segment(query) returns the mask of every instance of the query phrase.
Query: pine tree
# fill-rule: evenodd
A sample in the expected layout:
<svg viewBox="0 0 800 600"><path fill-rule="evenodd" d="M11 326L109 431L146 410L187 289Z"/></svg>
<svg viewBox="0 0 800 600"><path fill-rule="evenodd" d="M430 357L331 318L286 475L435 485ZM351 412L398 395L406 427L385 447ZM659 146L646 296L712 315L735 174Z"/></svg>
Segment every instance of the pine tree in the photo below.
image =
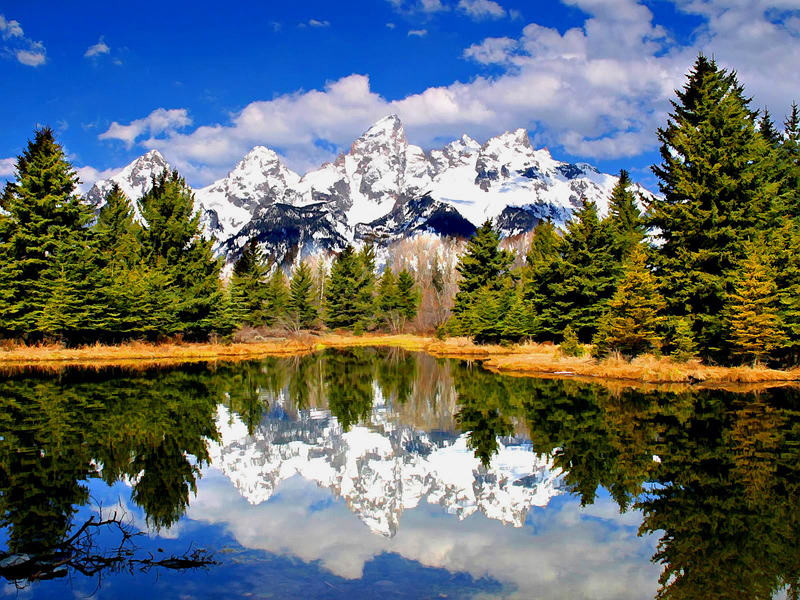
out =
<svg viewBox="0 0 800 600"><path fill-rule="evenodd" d="M405 320L400 309L400 303L398 294L397 281L391 268L386 267L378 284L378 292L376 301L380 317L386 322L392 332L396 332L402 329Z"/></svg>
<svg viewBox="0 0 800 600"><path fill-rule="evenodd" d="M517 343L524 338L531 334L531 317L529 309L524 300L521 293L518 293L502 321L501 340L504 341Z"/></svg>
<svg viewBox="0 0 800 600"><path fill-rule="evenodd" d="M782 137L775 127L775 125L767 108L765 108L760 120L758 129L759 133L767 144L772 147L777 148L780 144Z"/></svg>
<svg viewBox="0 0 800 600"><path fill-rule="evenodd" d="M375 253L374 246L370 243L366 243L358 254L358 259L357 263L360 271L357 281L354 299L358 310L361 314L362 327L367 328L373 323L375 315L375 291L376 287L375 264Z"/></svg>
<svg viewBox="0 0 800 600"><path fill-rule="evenodd" d="M672 350L669 357L676 362L683 363L688 361L696 355L697 348L692 335L692 329L690 321L686 318L678 317L674 319L670 343Z"/></svg>
<svg viewBox="0 0 800 600"><path fill-rule="evenodd" d="M743 359L751 359L754 365L769 357L772 352L787 342L777 305L775 282L762 250L752 244L735 277L733 291L729 296L724 312L730 331L733 354Z"/></svg>
<svg viewBox="0 0 800 600"><path fill-rule="evenodd" d="M559 273L555 275L555 281L549 286L551 295L540 313L542 331L557 340L562 330L568 325L572 326L581 341L589 341L597 331L599 321L615 289L621 265L615 256L613 245L614 238L608 221L600 221L595 203L585 200L582 207L575 214L560 245Z"/></svg>
<svg viewBox="0 0 800 600"><path fill-rule="evenodd" d="M265 313L264 322L268 325L282 324L286 318L289 305L290 294L285 275L283 271L278 265L274 265L274 269L267 282L265 294L264 315Z"/></svg>
<svg viewBox="0 0 800 600"><path fill-rule="evenodd" d="M73 168L66 159L62 147L56 142L51 128L43 128L38 130L16 162L16 182L5 187L2 204L7 214L0 218L0 329L5 335L21 336L35 334L38 322L55 282L61 275L55 264L56 254L66 260L83 255L79 252L69 251L86 245L86 227L91 218L91 210L74 194L78 178ZM74 265L62 265L68 274Z"/></svg>
<svg viewBox="0 0 800 600"><path fill-rule="evenodd" d="M660 186L664 198L653 203L649 225L659 228L662 241L657 257L658 273L671 315L693 317L694 333L701 354L723 360L729 355L725 345L724 321L721 317L732 275L741 256L744 240L753 238L757 232L773 225L770 220L776 218L778 184L772 180L764 161L771 149L755 128L755 117L734 74L718 68L715 61L699 56L682 91L677 91L678 99L666 127L658 131L662 163L652 169L661 181Z"/></svg>
<svg viewBox="0 0 800 600"><path fill-rule="evenodd" d="M399 274L397 278L397 285L398 307L404 317L407 321L411 321L416 317L420 300L420 296L413 277L408 270L404 268Z"/></svg>
<svg viewBox="0 0 800 600"><path fill-rule="evenodd" d="M562 272L561 263L562 259L560 252L562 241L560 234L550 220L539 222L534 229L530 248L527 254L525 266L522 270L522 281L521 286L524 301L528 308L529 315L533 318L531 325L531 333L537 340L556 340L559 332L550 328L552 324L547 322L546 318L551 299L554 294L554 286L560 281Z"/></svg>
<svg viewBox="0 0 800 600"><path fill-rule="evenodd" d="M356 300L362 294L363 276L363 266L353 247L348 245L333 261L325 292L325 321L327 326L332 328L351 327L364 318L363 309Z"/></svg>
<svg viewBox="0 0 800 600"><path fill-rule="evenodd" d="M615 351L627 356L634 356L647 352L660 351L662 340L659 332L662 324L665 302L658 290L658 285L654 275L648 267L646 253L643 247L638 246L633 249L615 293L609 302L607 311L601 319L598 332L593 341L593 355L600 357Z"/></svg>
<svg viewBox="0 0 800 600"><path fill-rule="evenodd" d="M564 356L577 357L583 356L585 351L583 345L581 344L575 331L570 325L567 325L561 334L562 340L559 346L559 350Z"/></svg>
<svg viewBox="0 0 800 600"><path fill-rule="evenodd" d="M309 329L313 327L317 319L318 315L315 303L315 293L313 289L312 275L311 270L307 263L302 262L295 268L291 279L288 306L289 319L300 329Z"/></svg>
<svg viewBox="0 0 800 600"><path fill-rule="evenodd" d="M469 310L470 315L469 322L475 344L484 344L497 343L502 339L503 325L503 315L499 303L499 293L486 286L477 291L474 301Z"/></svg>
<svg viewBox="0 0 800 600"><path fill-rule="evenodd" d="M212 255L212 241L202 238L199 212L194 212L194 196L184 179L175 171L169 174L165 171L154 177L152 188L139 201L139 210L146 224L140 231L143 252L151 266L166 269L166 275L174 287L176 300L176 332L194 339L204 339L215 328L218 308L222 301L223 292L219 278L221 263Z"/></svg>
<svg viewBox="0 0 800 600"><path fill-rule="evenodd" d="M475 304L479 290L493 291L498 290L513 261L513 254L499 248L499 236L492 226L491 220L487 220L468 241L466 251L461 257L456 268L461 277L452 312L452 329L457 333L472 335L475 331L471 326L467 314Z"/></svg>
<svg viewBox="0 0 800 600"><path fill-rule="evenodd" d="M628 255L644 238L646 229L641 212L636 204L634 193L631 189L632 182L627 171L621 169L618 181L613 189L609 202L609 224L613 238L613 242L617 260L623 261Z"/></svg>
<svg viewBox="0 0 800 600"><path fill-rule="evenodd" d="M257 327L272 323L274 316L268 311L266 306L268 291L266 278L267 270L264 260L263 253L259 247L256 239L251 239L246 244L234 265L229 286L229 290L231 305L231 312L234 323L238 326L245 324Z"/></svg>

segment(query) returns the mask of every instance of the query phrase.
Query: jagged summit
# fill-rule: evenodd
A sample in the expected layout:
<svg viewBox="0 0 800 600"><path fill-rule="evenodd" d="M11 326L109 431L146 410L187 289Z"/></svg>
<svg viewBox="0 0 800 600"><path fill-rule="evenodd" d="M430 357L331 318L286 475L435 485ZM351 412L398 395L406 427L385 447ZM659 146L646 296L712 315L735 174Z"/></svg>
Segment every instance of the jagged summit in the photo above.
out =
<svg viewBox="0 0 800 600"><path fill-rule="evenodd" d="M366 239L390 241L424 232L446 235L467 230L493 218L503 234L512 235L529 230L545 217L563 225L584 197L595 201L603 213L617 177L603 174L587 163L566 163L554 159L546 148L534 149L525 128L499 134L482 144L466 135L430 153L408 142L402 121L397 115L387 115L370 127L334 160L301 176L285 167L278 152L263 146L256 146L223 178L195 192L196 202L208 234L216 240L216 251L233 261L249 237L257 238L271 257L278 260L321 250L338 251L351 242ZM157 150L149 151L109 180L98 182L88 194L90 200L100 202L115 180L134 201L149 189L151 176L169 166Z"/></svg>

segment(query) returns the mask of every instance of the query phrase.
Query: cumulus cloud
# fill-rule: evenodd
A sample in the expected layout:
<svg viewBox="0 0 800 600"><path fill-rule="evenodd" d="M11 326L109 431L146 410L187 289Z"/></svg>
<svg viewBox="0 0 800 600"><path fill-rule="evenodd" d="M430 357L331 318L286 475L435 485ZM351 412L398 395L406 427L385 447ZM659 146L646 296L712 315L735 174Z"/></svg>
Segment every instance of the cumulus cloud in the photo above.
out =
<svg viewBox="0 0 800 600"><path fill-rule="evenodd" d="M310 19L308 23L310 25L309 26L313 27L322 28L330 26L330 22L326 20L324 20Z"/></svg>
<svg viewBox="0 0 800 600"><path fill-rule="evenodd" d="M704 19L690 46L680 46L657 21L643 0L562 0L586 14L582 25L563 31L532 22L517 37L487 38L467 48L463 55L480 69L490 65L492 74L479 75L466 82L452 82L390 101L372 90L367 75L354 74L328 83L321 89L303 90L250 104L223 123L201 126L193 131L179 132L189 121L153 133L145 125L146 118L126 125L114 124L103 136L159 150L195 183L208 183L212 178L223 174L255 144L267 144L282 153L289 166L301 173L336 155L380 117L394 113L402 117L410 141L430 149L466 133L480 140L517 127L529 128L534 142L590 160L631 157L656 148L655 130L664 124L675 90L683 85L686 72L700 51L715 55L722 66L736 67L748 94L754 96L754 107L768 105L777 121L800 89L800 39L791 26L800 12L790 0L674 0L678 9Z"/></svg>
<svg viewBox="0 0 800 600"><path fill-rule="evenodd" d="M416 14L414 13L431 14L449 10L449 6L445 4L440 0L388 0L394 9L401 14Z"/></svg>
<svg viewBox="0 0 800 600"><path fill-rule="evenodd" d="M114 121L108 129L97 137L102 140L110 139L123 141L129 149L136 139L143 135L155 136L165 133L170 134L181 128L191 125L192 121L186 109L171 109L157 108L146 117L132 121L127 125L122 125Z"/></svg>
<svg viewBox="0 0 800 600"><path fill-rule="evenodd" d="M16 165L16 158L14 157L0 159L0 177L13 177L15 173Z"/></svg>
<svg viewBox="0 0 800 600"><path fill-rule="evenodd" d="M408 35L410 37L425 37L428 33L427 29L415 29L413 30L409 30Z"/></svg>
<svg viewBox="0 0 800 600"><path fill-rule="evenodd" d="M90 166L84 166L82 167L76 167L76 171L80 180L77 190L79 194L84 194L88 192L96 181L107 179L120 172L123 167L118 167L100 170Z"/></svg>
<svg viewBox="0 0 800 600"><path fill-rule="evenodd" d="M104 36L100 36L100 37L97 43L89 47L84 54L84 57L91 58L96 57L102 54L109 54L110 50L109 46L104 42Z"/></svg>
<svg viewBox="0 0 800 600"><path fill-rule="evenodd" d="M460 0L458 4L458 9L473 19L477 20L494 19L504 18L507 14L506 10L498 3L493 0Z"/></svg>
<svg viewBox="0 0 800 600"><path fill-rule="evenodd" d="M15 20L8 20L4 15L0 14L0 36L3 40L2 49L2 54L12 57L22 64L29 66L37 67L46 63L46 50L42 42L33 40L25 36L20 23Z"/></svg>

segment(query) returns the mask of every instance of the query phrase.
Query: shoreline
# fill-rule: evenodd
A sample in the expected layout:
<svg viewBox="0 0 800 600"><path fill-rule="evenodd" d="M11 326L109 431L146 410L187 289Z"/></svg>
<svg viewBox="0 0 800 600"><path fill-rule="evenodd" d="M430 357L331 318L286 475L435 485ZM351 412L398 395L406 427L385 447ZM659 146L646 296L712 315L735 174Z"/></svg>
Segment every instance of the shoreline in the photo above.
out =
<svg viewBox="0 0 800 600"><path fill-rule="evenodd" d="M588 357L564 357L553 344L526 344L515 346L477 346L465 338L453 338L443 341L430 337L412 334L368 334L358 336L331 333L319 335L305 335L269 338L254 342L224 344L212 343L159 343L131 342L119 345L95 345L69 349L54 345L0 347L0 368L57 368L65 366L105 367L143 365L174 365L183 363L249 360L261 357L300 355L328 348L377 347L393 347L426 353L436 357L483 361L483 368L502 374L520 376L541 376L595 382L711 387L782 385L800 385L800 368L784 371L765 368L708 366L695 359L686 363L675 363L666 358L644 356L628 361L610 358L600 362Z"/></svg>

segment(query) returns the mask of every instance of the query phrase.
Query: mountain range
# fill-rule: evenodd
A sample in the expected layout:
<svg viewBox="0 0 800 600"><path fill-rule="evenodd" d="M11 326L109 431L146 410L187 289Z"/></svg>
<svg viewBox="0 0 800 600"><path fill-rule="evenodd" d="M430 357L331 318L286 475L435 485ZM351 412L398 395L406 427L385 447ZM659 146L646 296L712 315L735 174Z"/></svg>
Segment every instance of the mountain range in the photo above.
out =
<svg viewBox="0 0 800 600"><path fill-rule="evenodd" d="M340 251L345 245L369 240L381 245L423 233L467 237L487 219L492 219L503 236L511 236L531 230L539 221L548 218L563 226L584 198L596 202L602 214L618 177L603 174L587 163L568 163L554 160L547 149L533 149L526 130L520 129L491 138L483 145L465 135L438 150L427 152L408 142L401 119L393 115L379 120L333 161L301 176L286 167L276 152L261 145L252 149L227 176L193 192L206 234L214 240L216 253L233 261L249 238L256 238L272 259L283 260L322 251ZM96 182L86 197L99 208L114 181L135 201L149 189L152 176L170 167L158 150L151 150L109 179ZM637 185L636 191L648 197L650 193Z"/></svg>
<svg viewBox="0 0 800 600"><path fill-rule="evenodd" d="M264 419L251 434L237 415L221 405L215 422L221 437L218 442L209 442L210 463L225 474L250 504L256 505L269 500L283 481L297 475L331 491L335 498L343 499L351 511L375 534L390 537L396 535L403 511L416 507L422 500L442 506L447 513L463 519L477 512L515 527L522 527L531 506L546 506L552 498L567 491L561 471L554 468L551 457L536 456L527 439L516 436L498 439L499 447L490 467L484 468L467 445L467 434L442 431L422 431L412 426L393 422L385 409L376 408L368 422L346 431L328 410L304 410L295 421L282 415ZM275 398L273 410L279 413L285 398Z"/></svg>

